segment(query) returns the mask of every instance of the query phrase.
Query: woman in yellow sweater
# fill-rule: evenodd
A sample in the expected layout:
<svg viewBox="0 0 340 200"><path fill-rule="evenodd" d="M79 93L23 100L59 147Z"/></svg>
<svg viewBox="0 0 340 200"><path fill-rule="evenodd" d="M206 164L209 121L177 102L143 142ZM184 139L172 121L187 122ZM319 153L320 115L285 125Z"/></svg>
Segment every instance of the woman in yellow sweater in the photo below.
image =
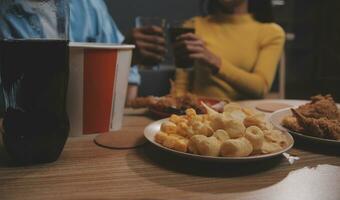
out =
<svg viewBox="0 0 340 200"><path fill-rule="evenodd" d="M204 17L195 17L186 24L195 28L195 34L190 33L184 34L178 37L175 44L175 56L185 56L195 61L195 65L191 76L188 70L180 69L176 69L176 78L175 83L177 94L180 95L188 91L201 96L228 98L232 100L237 100L249 98L263 98L266 93L270 90L275 74L278 62L281 56L285 39L285 34L282 28L278 25L272 22L271 5L269 0L230 0L209 0L207 6L209 15Z"/></svg>

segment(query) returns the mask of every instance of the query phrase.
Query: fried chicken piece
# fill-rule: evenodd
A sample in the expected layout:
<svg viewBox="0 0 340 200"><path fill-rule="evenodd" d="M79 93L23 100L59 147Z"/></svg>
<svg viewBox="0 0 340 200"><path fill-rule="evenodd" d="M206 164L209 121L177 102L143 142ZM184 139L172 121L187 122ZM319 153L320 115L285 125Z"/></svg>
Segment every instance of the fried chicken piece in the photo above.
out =
<svg viewBox="0 0 340 200"><path fill-rule="evenodd" d="M340 140L340 122L336 119L328 119L324 117L322 118L317 119L303 116L304 115L297 110L292 109L292 111L298 122L300 126L301 126L305 129L304 133L308 135L328 139Z"/></svg>
<svg viewBox="0 0 340 200"><path fill-rule="evenodd" d="M171 96L157 97L151 96L147 96L149 97L138 97L132 100L131 100L127 103L127 107L137 108L156 107L161 108L170 107L177 108L179 103L177 99Z"/></svg>
<svg viewBox="0 0 340 200"><path fill-rule="evenodd" d="M160 97L158 101L154 104L148 105L150 106L163 108L168 107L176 108L180 105L179 104L176 98L175 98L171 96L163 96L165 97Z"/></svg>
<svg viewBox="0 0 340 200"><path fill-rule="evenodd" d="M292 116L289 116L285 117L282 121L282 125L286 128L293 131L298 132L305 132L305 129L301 126L300 125L298 122L296 117Z"/></svg>
<svg viewBox="0 0 340 200"><path fill-rule="evenodd" d="M159 97L149 96L147 97L138 97L134 99L127 102L126 107L137 108L143 108L151 106L149 105L154 105L159 101Z"/></svg>
<svg viewBox="0 0 340 200"><path fill-rule="evenodd" d="M176 114L180 115L185 114L185 110L191 108L195 109L195 111L199 114L205 114L206 112L205 108L201 104L199 98L195 95L189 93L182 96L176 97L169 95L161 97L147 96L149 97L139 97L129 101L126 106L128 107L135 108L146 108L148 107L158 111Z"/></svg>
<svg viewBox="0 0 340 200"><path fill-rule="evenodd" d="M304 116L304 117L318 119L323 118L340 120L340 113L336 105L336 104L331 95L321 96L323 95L316 95L318 96L311 97L311 102L301 106L296 110Z"/></svg>
<svg viewBox="0 0 340 200"><path fill-rule="evenodd" d="M179 98L177 98L179 105L181 105L181 108L179 109L185 110L189 108L194 108L197 113L198 114L202 114L206 113L206 111L204 107L200 102L199 98L195 95L189 93Z"/></svg>

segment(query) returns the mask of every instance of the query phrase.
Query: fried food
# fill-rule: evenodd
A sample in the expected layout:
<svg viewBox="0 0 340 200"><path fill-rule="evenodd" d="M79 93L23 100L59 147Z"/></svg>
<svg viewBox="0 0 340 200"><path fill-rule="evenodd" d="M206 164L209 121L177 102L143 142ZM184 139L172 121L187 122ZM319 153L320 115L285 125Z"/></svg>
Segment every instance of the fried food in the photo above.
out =
<svg viewBox="0 0 340 200"><path fill-rule="evenodd" d="M176 114L180 115L185 114L185 110L189 108L193 108L196 112L200 114L204 114L206 112L204 107L201 104L199 98L195 95L189 93L182 96L171 96L171 95L160 97L149 96L147 97L139 97L133 100L131 100L127 103L127 107L138 108L150 108L154 110L166 113Z"/></svg>
<svg viewBox="0 0 340 200"><path fill-rule="evenodd" d="M136 108L144 108L150 106L148 105L153 105L157 103L159 100L160 102L160 98L158 98L153 96L149 96L147 97L139 97L132 100L128 101L126 105L127 107Z"/></svg>
<svg viewBox="0 0 340 200"><path fill-rule="evenodd" d="M276 152L281 150L283 148L277 143L273 142L266 140L265 140L261 148L260 152L264 154L266 154Z"/></svg>
<svg viewBox="0 0 340 200"><path fill-rule="evenodd" d="M289 145L288 138L280 131L272 129L265 120L259 113L251 110L242 108L238 105L233 104L225 107L224 112L219 113L203 104L206 108L208 114L198 115L194 109L187 109L184 116L172 115L168 121L162 123L160 130L155 136L155 141L160 144L168 148L183 152L187 152L200 155L207 156L238 157L243 157L260 154L273 153L281 150ZM246 129L245 122L245 118L239 118L243 115L252 118L257 118L256 123Z"/></svg>
<svg viewBox="0 0 340 200"><path fill-rule="evenodd" d="M297 132L304 132L304 128L299 124L296 117L292 116L288 116L284 118L281 123L282 123L282 125L290 130Z"/></svg>
<svg viewBox="0 0 340 200"><path fill-rule="evenodd" d="M193 135L189 141L188 146L189 153L190 152L196 154L208 156L218 156L220 151L221 142L215 137L214 136L210 137L207 137L203 135Z"/></svg>
<svg viewBox="0 0 340 200"><path fill-rule="evenodd" d="M227 140L231 139L229 135L225 130L219 129L220 130L216 130L213 135L215 137L220 141L223 142Z"/></svg>
<svg viewBox="0 0 340 200"><path fill-rule="evenodd" d="M221 147L220 154L225 157L245 157L250 155L253 151L253 147L249 140L244 137L240 137L242 138L232 139L228 140L223 143L222 143Z"/></svg>
<svg viewBox="0 0 340 200"><path fill-rule="evenodd" d="M161 131L156 134L155 139L156 142L161 144L166 147L172 149L182 152L186 152L188 147L189 140L186 138L176 134L170 134Z"/></svg>
<svg viewBox="0 0 340 200"><path fill-rule="evenodd" d="M288 116L283 119L282 125L290 130L312 136L327 139L340 140L340 113L338 108L331 95L322 96L318 95L311 98L311 102L301 106L296 109L292 109L293 116Z"/></svg>
<svg viewBox="0 0 340 200"><path fill-rule="evenodd" d="M311 102L301 106L296 110L300 113L304 116L304 117L318 119L322 118L333 119L337 119L337 121L340 117L340 114L337 107L335 102L331 95L321 96L323 95L319 95L311 97Z"/></svg>
<svg viewBox="0 0 340 200"><path fill-rule="evenodd" d="M328 119L325 117L317 119L316 118L306 117L302 115L299 111L292 109L292 113L293 112L295 117L296 117L299 124L304 127L305 131L304 133L308 134L312 136L323 138L336 140L340 140L340 122L336 119Z"/></svg>
<svg viewBox="0 0 340 200"><path fill-rule="evenodd" d="M264 140L264 135L263 131L259 128L255 126L251 126L247 128L245 132L245 138L247 138L251 143L255 151L260 150L263 144Z"/></svg>

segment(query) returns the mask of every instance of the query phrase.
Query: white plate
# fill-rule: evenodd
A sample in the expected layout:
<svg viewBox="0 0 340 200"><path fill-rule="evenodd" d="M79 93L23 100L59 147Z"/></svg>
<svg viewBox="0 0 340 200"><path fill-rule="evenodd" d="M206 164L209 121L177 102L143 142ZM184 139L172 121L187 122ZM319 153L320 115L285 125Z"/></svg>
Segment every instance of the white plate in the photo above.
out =
<svg viewBox="0 0 340 200"><path fill-rule="evenodd" d="M320 138L307 135L298 132L292 131L286 128L281 125L282 120L287 116L292 116L291 108L285 108L287 109L282 109L275 112L271 115L270 114L269 120L276 128L281 130L283 131L287 131L297 138L311 142L323 144L334 145L340 145L340 141L333 140Z"/></svg>
<svg viewBox="0 0 340 200"><path fill-rule="evenodd" d="M192 159L205 160L210 161L231 162L246 162L262 160L267 159L278 156L292 148L294 144L294 141L292 137L288 132L284 131L284 133L288 139L290 145L281 151L269 154L260 155L245 157L219 157L205 156L187 153L177 151L163 146L155 141L155 136L160 129L161 124L166 121L168 121L168 117L167 119L164 119L156 121L148 125L144 130L144 136L153 144L159 147L160 148L176 154L180 156L185 157Z"/></svg>

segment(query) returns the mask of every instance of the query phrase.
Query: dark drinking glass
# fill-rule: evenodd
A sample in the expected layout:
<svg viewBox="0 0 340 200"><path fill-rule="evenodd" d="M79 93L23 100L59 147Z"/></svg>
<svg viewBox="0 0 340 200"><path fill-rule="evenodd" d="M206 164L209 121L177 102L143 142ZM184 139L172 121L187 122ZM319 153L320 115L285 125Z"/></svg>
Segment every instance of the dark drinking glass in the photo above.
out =
<svg viewBox="0 0 340 200"><path fill-rule="evenodd" d="M175 43L177 37L179 37L181 35L188 33L195 33L195 29L193 28L177 27L170 27L169 30L170 35L170 39L171 43Z"/></svg>
<svg viewBox="0 0 340 200"><path fill-rule="evenodd" d="M162 29L162 31L164 31L166 26L166 20L162 18L158 17L149 17L137 16L135 20L135 24L136 28L149 28L153 26ZM154 59L150 59L144 58L143 60L143 64L138 66L140 68L144 68L146 69L151 67L149 66L160 68L160 63L155 63ZM158 35L157 33L157 36L161 36L164 37L164 35Z"/></svg>
<svg viewBox="0 0 340 200"><path fill-rule="evenodd" d="M172 45L175 45L177 38L182 35L188 33L195 33L194 23L192 20L182 21L184 20L174 21L170 22L169 31L169 38ZM176 67L178 68L189 69L193 67L195 62L182 52L182 54L180 54L176 53L176 48L174 48L174 62Z"/></svg>
<svg viewBox="0 0 340 200"><path fill-rule="evenodd" d="M32 33L39 28L32 23L26 23L30 18L26 18L18 12L15 12L17 18L33 35L18 34L21 30L15 30L11 20L5 20L7 16L6 13L11 12L12 5L10 4L18 1L7 1L6 8L10 10L2 9L0 15L1 24L5 24L5 27L13 27L8 29L5 38L0 38L0 66L1 92L3 92L4 100L5 113L3 117L2 132L3 140L6 150L13 159L20 164L32 164L50 162L57 160L61 153L68 136L69 128L69 122L66 110L66 99L69 71L69 52L67 32L68 22L68 4L66 0L44 0L42 1L35 1L35 7L41 7L55 13L57 23L54 32L38 35ZM40 30L44 31L44 27L40 27ZM11 19L15 17L12 14Z"/></svg>
<svg viewBox="0 0 340 200"><path fill-rule="evenodd" d="M177 37L187 33L195 33L195 29L193 28L184 27L180 26L170 26L169 30L170 40L170 41L173 45L176 41ZM175 56L175 66L178 68L192 68L194 64L194 61L191 59L182 55L184 56L178 57L180 56Z"/></svg>

